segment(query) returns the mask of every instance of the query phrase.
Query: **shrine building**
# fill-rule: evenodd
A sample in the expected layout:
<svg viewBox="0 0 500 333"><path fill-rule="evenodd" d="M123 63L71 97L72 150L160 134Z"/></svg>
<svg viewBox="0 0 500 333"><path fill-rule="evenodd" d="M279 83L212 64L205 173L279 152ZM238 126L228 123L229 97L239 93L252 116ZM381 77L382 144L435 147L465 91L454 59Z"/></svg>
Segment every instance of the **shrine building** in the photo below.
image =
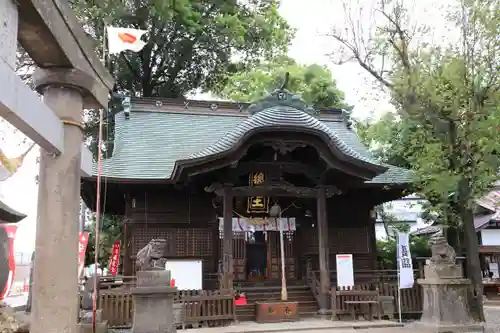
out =
<svg viewBox="0 0 500 333"><path fill-rule="evenodd" d="M188 258L203 260L203 289L230 288L249 281L279 281L281 276L280 228L283 232L283 247L286 279L290 282L304 280L307 267L320 272L321 307L328 307L327 293L334 277L336 254L353 254L354 270L376 269L375 206L404 196L411 180L410 171L382 163L373 157L357 136L346 113L340 109L316 110L310 107L299 97L286 90L278 90L254 104L149 98L132 98L130 109L116 114L113 155L103 161L101 206L104 212L124 216L123 275L134 275L134 260L136 253L152 239L161 238L167 241L166 259ZM82 180L82 195L88 206L95 209L96 175Z"/></svg>

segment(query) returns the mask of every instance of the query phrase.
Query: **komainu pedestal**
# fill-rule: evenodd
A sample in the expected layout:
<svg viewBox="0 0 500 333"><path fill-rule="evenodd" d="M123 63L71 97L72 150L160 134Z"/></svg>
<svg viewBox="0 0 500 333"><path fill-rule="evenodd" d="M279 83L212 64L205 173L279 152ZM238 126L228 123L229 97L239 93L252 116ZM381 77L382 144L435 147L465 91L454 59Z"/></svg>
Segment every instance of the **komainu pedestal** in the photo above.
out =
<svg viewBox="0 0 500 333"><path fill-rule="evenodd" d="M155 271L137 271L137 286L131 290L134 300L134 312L132 333L171 333L176 332L176 327L174 323L173 306L174 298L177 288L170 286L171 276L169 271L153 270Z"/></svg>
<svg viewBox="0 0 500 333"><path fill-rule="evenodd" d="M472 297L472 288L470 280L463 278L462 267L456 264L455 259L456 259L455 252L452 247L448 244L442 235L438 235L431 240L432 257L427 262L424 268L424 279L419 279L418 282L422 287L423 293L423 311L421 320L415 324L426 332L447 333L464 332L484 332L484 323L479 323L475 321L471 315L469 307L469 297Z"/></svg>

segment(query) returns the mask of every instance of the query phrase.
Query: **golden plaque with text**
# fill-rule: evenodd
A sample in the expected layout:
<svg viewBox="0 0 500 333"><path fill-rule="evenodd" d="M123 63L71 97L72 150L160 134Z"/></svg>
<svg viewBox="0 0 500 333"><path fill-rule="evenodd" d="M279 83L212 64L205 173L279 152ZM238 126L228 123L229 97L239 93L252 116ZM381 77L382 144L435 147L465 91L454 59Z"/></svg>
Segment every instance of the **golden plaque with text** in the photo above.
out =
<svg viewBox="0 0 500 333"><path fill-rule="evenodd" d="M255 196L251 197L248 197L247 210L248 213L267 213L269 208L269 198L262 196ZM257 186L265 184L265 172L253 172L249 174L249 182L250 186Z"/></svg>

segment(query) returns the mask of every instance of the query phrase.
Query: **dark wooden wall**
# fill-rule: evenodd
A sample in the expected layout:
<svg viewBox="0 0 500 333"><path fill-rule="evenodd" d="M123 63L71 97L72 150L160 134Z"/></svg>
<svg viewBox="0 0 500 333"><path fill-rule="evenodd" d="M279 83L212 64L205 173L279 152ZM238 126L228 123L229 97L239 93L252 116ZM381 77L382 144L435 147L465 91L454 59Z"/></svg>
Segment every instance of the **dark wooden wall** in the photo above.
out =
<svg viewBox="0 0 500 333"><path fill-rule="evenodd" d="M127 223L127 244L126 255L132 261L137 251L146 245L152 238L165 238L168 245L165 255L168 258L196 258L204 261L204 279L215 278L222 249L219 234L217 214L221 212L217 204L213 203L213 195L201 191L195 194L170 188L159 190L135 190L128 193L125 219ZM328 200L328 211L330 259L330 269L335 271L335 254L342 253L354 254L355 269L374 269L376 260L375 243L375 226L370 216L370 205L361 199L355 201L334 197ZM315 222L315 205L314 200L306 205L314 214L311 218L304 217L304 208L299 209L292 207L283 216L296 217L298 226L297 231L285 235L285 253L288 279L304 277L306 260L311 260L314 269L318 269L318 234ZM235 281L246 278L246 256L245 237L243 233L234 233L233 250ZM280 277L279 233L269 233L268 238L271 256L270 261L270 276L275 279ZM279 202L283 207L287 207L287 201ZM130 261L126 266L131 267Z"/></svg>

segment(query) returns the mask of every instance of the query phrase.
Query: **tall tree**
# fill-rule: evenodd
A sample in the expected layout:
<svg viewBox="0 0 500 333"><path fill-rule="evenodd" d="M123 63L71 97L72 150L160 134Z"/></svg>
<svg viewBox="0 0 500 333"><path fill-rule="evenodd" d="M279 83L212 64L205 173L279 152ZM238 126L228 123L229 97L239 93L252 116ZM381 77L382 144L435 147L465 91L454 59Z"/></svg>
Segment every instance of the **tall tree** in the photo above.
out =
<svg viewBox="0 0 500 333"><path fill-rule="evenodd" d="M139 53L109 57L110 67L117 79L117 90L130 90L133 95L148 97L152 96L178 98L195 89L208 88L220 80L223 74L234 69L236 64L248 64L270 56L285 54L294 32L278 12L278 2L274 0L253 0L244 2L233 0L210 1L202 0L165 0L124 2L120 0L108 0L96 2L89 0L73 0L72 6L88 33L102 45L104 41L104 25L110 25L148 30L144 38L148 43ZM97 52L102 52L102 47L96 47Z"/></svg>
<svg viewBox="0 0 500 333"><path fill-rule="evenodd" d="M423 27L409 25L408 10L401 3L382 0L377 10L385 22L376 26L373 34L367 39L366 33L357 29L362 26L353 20L349 5L345 4L348 30L335 31L332 35L349 57L339 60L354 60L391 93L393 101L403 122L408 122L413 129L407 133L406 155L416 171L416 180L428 198L439 204L446 213L449 224L459 223L464 227L468 274L473 283L475 297L470 299L473 315L477 320L484 321L482 306L482 279L479 260L477 239L473 223L473 200L485 192L498 175L500 146L497 138L500 119L499 101L500 97L500 42L498 38L500 26L500 2L493 0L466 0L456 4L458 9L449 13L450 23L456 23L461 33L461 42L459 46L417 45L414 32L422 32ZM389 62L389 68L380 67Z"/></svg>
<svg viewBox="0 0 500 333"><path fill-rule="evenodd" d="M223 85L228 72L233 72L242 67L257 63L266 58L286 54L290 42L294 35L294 31L278 13L279 2L275 0L253 0L249 1L225 0L214 1L200 0L165 0L124 2L120 0L93 1L89 0L74 0L70 3L86 31L96 42L96 51L102 55L105 38L104 28L108 25L141 29L147 31L143 38L148 44L139 52L107 56L107 65L116 79L116 91L121 92L127 91L133 96L175 98L182 98L188 93L200 90L207 90L216 85ZM114 114L121 109L119 100L113 99L111 111L105 119L105 147L108 155L112 153L112 144L114 137ZM90 109L87 116L86 137L91 139L91 147L95 153L98 121L98 112Z"/></svg>
<svg viewBox="0 0 500 333"><path fill-rule="evenodd" d="M403 121L398 114L391 112L386 112L378 119L366 119L355 121L356 132L364 144L369 147L373 154L385 162L397 166L410 169L412 167L410 162L407 157L406 149L409 144L409 135L414 129L409 122Z"/></svg>
<svg viewBox="0 0 500 333"><path fill-rule="evenodd" d="M257 66L252 66L242 69L235 73L229 73L222 87L214 87L214 91L221 96L235 101L248 102L252 102L268 94L279 87L282 83L286 73L290 73L289 80L287 88L291 91L301 95L307 103L318 108L338 108L351 109L344 101L344 93L337 88L336 83L331 73L326 67L314 64L312 65L302 65L298 64L291 58L284 56L282 57L277 57L261 63Z"/></svg>

